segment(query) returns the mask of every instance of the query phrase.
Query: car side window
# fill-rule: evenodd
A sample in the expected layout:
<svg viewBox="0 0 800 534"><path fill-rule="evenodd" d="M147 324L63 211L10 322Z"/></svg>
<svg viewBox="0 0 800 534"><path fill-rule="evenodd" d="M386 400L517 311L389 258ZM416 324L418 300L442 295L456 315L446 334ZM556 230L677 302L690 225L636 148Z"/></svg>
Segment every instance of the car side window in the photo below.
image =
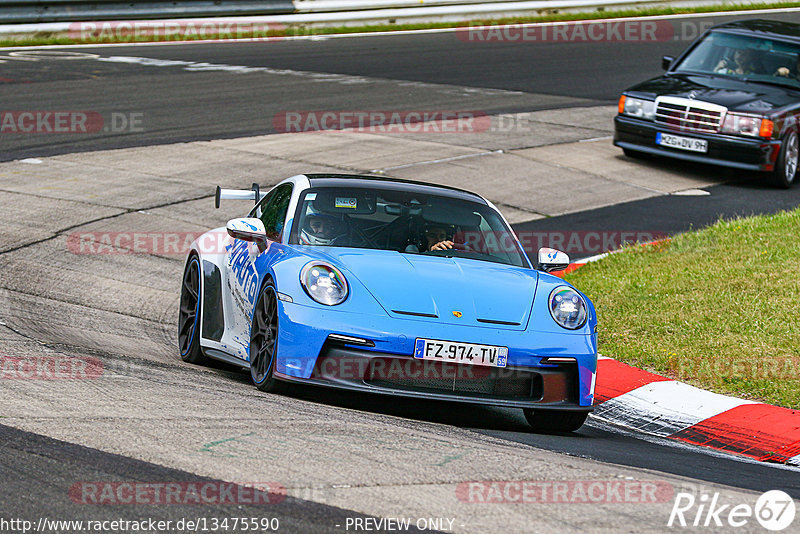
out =
<svg viewBox="0 0 800 534"><path fill-rule="evenodd" d="M267 236L271 240L279 240L282 232L292 193L293 186L289 183L280 186L271 191L256 207L249 216L259 218L263 222Z"/></svg>

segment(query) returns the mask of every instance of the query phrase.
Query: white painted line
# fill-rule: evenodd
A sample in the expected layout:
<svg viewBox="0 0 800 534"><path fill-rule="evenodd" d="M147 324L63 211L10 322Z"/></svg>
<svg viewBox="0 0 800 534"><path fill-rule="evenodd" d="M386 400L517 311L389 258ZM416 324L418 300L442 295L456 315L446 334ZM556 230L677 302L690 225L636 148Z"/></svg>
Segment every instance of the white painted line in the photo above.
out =
<svg viewBox="0 0 800 534"><path fill-rule="evenodd" d="M97 43L60 45L24 46L0 47L0 51L27 50L34 48L43 50L50 49L131 47L149 46L193 45L253 42L262 42L269 43L269 39L217 39L215 40L198 40L128 43ZM776 8L766 9L679 14L580 20L569 22L606 23L629 21L665 20L695 18L712 18L716 17L799 12L800 8ZM377 37L434 33L454 33L464 28L439 28L387 31L383 32L361 32L333 34L287 36L272 38L272 41L301 40L321 40L337 38L354 38ZM40 26L45 27L45 24L15 25L0 25L0 34L11 33L24 26L31 26L30 32L45 31L66 31L71 23L45 23L54 25L42 30L34 28ZM203 18L210 23L233 22L271 22L273 18L259 17L225 17L223 18ZM533 22L514 26L522 28L554 25L556 22ZM162 19L148 22L175 22L182 19ZM484 29L489 29L503 25L480 26ZM581 13L575 13L577 18ZM22 32L28 31L22 28Z"/></svg>
<svg viewBox="0 0 800 534"><path fill-rule="evenodd" d="M702 189L687 189L670 193L668 194L675 196L707 196L711 194L711 193Z"/></svg>
<svg viewBox="0 0 800 534"><path fill-rule="evenodd" d="M502 154L502 151L491 151L489 152L485 152L455 156L451 157L412 163L372 170L371 173L384 173L388 171L424 165L428 165L452 161L498 154Z"/></svg>
<svg viewBox="0 0 800 534"><path fill-rule="evenodd" d="M605 252L607 253L603 253L580 260L584 263L589 263L593 262L598 261L610 255L612 253L610 252Z"/></svg>
<svg viewBox="0 0 800 534"><path fill-rule="evenodd" d="M716 415L745 404L757 404L755 402L709 392L678 381L660 381L651 383L607 401L595 407L594 415L620 425L663 437L669 436Z"/></svg>
<svg viewBox="0 0 800 534"><path fill-rule="evenodd" d="M613 135L607 135L609 136L594 137L596 138L581 139L578 141L579 143L590 142L605 140L613 139Z"/></svg>
<svg viewBox="0 0 800 534"><path fill-rule="evenodd" d="M101 62L117 63L137 65L152 67L176 67L191 72L199 72L218 71L238 74L263 73L274 75L293 76L299 77L315 82L328 82L349 85L359 84L363 85L383 82L400 85L404 87L413 87L430 90L442 94L464 94L484 96L518 96L524 92L489 88L466 88L461 86L415 81L405 81L344 74L261 67L175 60L160 59L134 56L98 56L91 59Z"/></svg>
<svg viewBox="0 0 800 534"><path fill-rule="evenodd" d="M9 57L35 60L45 59L66 60L94 59L100 57L96 54L79 52L61 51L39 50L30 48L32 49L21 51L17 51L9 53Z"/></svg>
<svg viewBox="0 0 800 534"><path fill-rule="evenodd" d="M41 164L44 162L40 159L34 158L26 158L18 161L21 163L32 164Z"/></svg>

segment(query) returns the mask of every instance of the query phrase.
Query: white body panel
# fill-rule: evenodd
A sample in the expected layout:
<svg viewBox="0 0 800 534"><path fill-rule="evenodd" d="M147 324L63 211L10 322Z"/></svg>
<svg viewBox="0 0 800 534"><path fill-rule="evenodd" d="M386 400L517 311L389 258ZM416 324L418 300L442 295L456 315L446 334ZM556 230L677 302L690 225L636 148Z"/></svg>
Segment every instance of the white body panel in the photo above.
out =
<svg viewBox="0 0 800 534"><path fill-rule="evenodd" d="M255 293L261 285L255 269L254 263L259 254L258 246L254 243L237 240L228 235L226 227L221 227L209 231L197 238L190 248L199 255L201 262L201 271L204 272L203 262L209 262L215 265L219 271L221 279L221 295L225 328L219 341L203 337L202 326L200 342L202 347L210 350L208 356L234 363L241 363L244 367L249 367L249 356L248 352ZM311 186L307 176L297 175L281 181L259 197L263 198L276 187L286 183L294 184L292 194L280 242L287 243L300 194ZM241 198L253 201L253 192L242 191L242 195L237 196L230 192L228 198ZM204 306L200 306L199 324L203 325ZM205 295L205 277L201 276L201 294ZM214 243L214 247L203 247L208 243ZM252 207L241 216L247 216Z"/></svg>

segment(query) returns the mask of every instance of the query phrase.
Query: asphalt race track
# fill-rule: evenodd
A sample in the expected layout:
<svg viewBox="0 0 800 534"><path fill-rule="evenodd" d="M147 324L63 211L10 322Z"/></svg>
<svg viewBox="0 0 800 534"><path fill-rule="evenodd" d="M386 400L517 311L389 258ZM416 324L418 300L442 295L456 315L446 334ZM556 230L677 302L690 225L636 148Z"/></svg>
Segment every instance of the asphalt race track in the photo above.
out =
<svg viewBox="0 0 800 534"><path fill-rule="evenodd" d="M73 48L72 59L49 52L0 50L0 101L4 110L87 110L103 116L140 120L142 127L82 134L0 133L0 356L95 364L100 371L84 380L0 380L0 464L6 480L0 489L0 519L161 520L238 517L279 517L281 532L388 531L392 528L362 528L381 517L440 519L419 530L468 532L665 531L675 493L719 494L722 502L753 504L761 492L778 488L800 500L798 469L761 464L628 432L591 421L574 435L533 435L518 411L409 400L401 401L299 387L287 395L261 394L250 386L248 373L221 364L203 368L180 361L174 335L183 256L167 252L86 254L69 247L74 232L176 231L195 232L218 226L242 211L241 203L214 210L211 193L216 184L247 188L255 175L266 185L297 172L377 168L402 177L409 168L435 177L439 159L401 155L377 164L315 159L277 139L274 116L293 110L377 110L470 109L491 115L538 112L536 136L556 135L581 108L591 117L605 117L624 86L659 72L660 56L679 52L687 43L679 38L653 43L465 43L450 32L407 35L243 43ZM632 162L608 148L608 127L587 125L567 140L516 145L529 163L563 164L575 177L592 163L567 159L580 146L610 166L629 170L638 192L551 210L521 202L513 218L517 232L637 229L673 233L708 224L720 217L788 209L800 205L800 188L779 192L750 176L668 162ZM670 493L654 502L481 503L464 499L459 487L468 481L643 481L668 485ZM267 485L286 497L270 503L176 504L97 505L75 498L75 484L168 483ZM481 137L458 148L458 162L498 157ZM446 143L385 137L368 142L393 143L438 155ZM682 19L675 36L688 35L712 19ZM664 193L663 181L691 191L693 185L710 195L690 196ZM303 147L331 141L306 135ZM509 180L485 185L486 190L510 187ZM555 182L548 186L554 195L570 186ZM800 13L769 16L800 22ZM761 531L753 520L740 532Z"/></svg>
<svg viewBox="0 0 800 534"><path fill-rule="evenodd" d="M661 55L677 55L701 29L730 17L677 19L661 22L669 39L655 42L641 41L526 43L468 42L453 32L411 35L312 40L281 40L265 42L155 46L86 47L73 50L84 54L149 58L233 67L267 67L276 71L239 75L235 71L211 70L207 67L161 67L83 60L36 60L36 54L2 52L0 89L4 110L28 110L33 95L40 109L91 110L103 113L142 113L146 127L145 132L100 132L80 137L59 135L43 136L18 134L4 140L0 160L127 146L251 135L273 132L273 115L290 110L471 109L491 114L616 102L619 92L629 85L659 73ZM763 16L800 22L800 13ZM386 83L402 79L405 84Z"/></svg>
<svg viewBox="0 0 800 534"><path fill-rule="evenodd" d="M3 504L0 510L4 518L24 516L108 521L123 519L135 521L146 517L155 521L172 521L176 523L183 518L214 517L264 517L264 505L254 498L251 505L234 504L213 506L192 504L157 507L142 505L123 508L75 506L75 501L65 500L76 480L108 480L131 481L176 480L199 485L223 483L211 479L149 463L59 441L0 425L3 472L8 476L0 491L0 498ZM267 493L263 500L280 499L280 519L291 525L292 531L337 532L337 524L344 525L347 518L364 517L350 512L304 500Z"/></svg>

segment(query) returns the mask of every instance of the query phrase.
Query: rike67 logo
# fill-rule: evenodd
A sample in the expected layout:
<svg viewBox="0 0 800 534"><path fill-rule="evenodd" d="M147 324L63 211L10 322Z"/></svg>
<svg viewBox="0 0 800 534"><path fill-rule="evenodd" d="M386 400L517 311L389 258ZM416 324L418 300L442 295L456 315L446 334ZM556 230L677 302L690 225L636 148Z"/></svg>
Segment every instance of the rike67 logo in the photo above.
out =
<svg viewBox="0 0 800 534"><path fill-rule="evenodd" d="M690 493L681 492L677 494L667 525L671 527L743 527L750 524L753 518L764 528L770 531L781 531L792 525L796 512L796 505L792 498L786 493L780 490L770 490L759 496L754 506L741 503L724 503L720 498L720 493L715 493L711 496L703 492L697 497Z"/></svg>

